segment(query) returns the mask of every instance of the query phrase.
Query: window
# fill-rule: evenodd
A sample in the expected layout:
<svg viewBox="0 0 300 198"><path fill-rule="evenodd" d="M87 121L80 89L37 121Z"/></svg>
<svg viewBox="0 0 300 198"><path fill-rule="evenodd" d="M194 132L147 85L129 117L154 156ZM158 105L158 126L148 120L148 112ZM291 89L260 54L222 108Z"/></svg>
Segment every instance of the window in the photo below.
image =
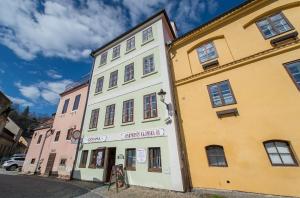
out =
<svg viewBox="0 0 300 198"><path fill-rule="evenodd" d="M120 55L120 45L117 46L113 48L112 59L118 58Z"/></svg>
<svg viewBox="0 0 300 198"><path fill-rule="evenodd" d="M232 92L231 87L228 80L225 81L219 82L214 84L208 85L208 89L211 100L213 107L218 107L228 105L237 103Z"/></svg>
<svg viewBox="0 0 300 198"><path fill-rule="evenodd" d="M133 37L127 40L126 48L126 51L129 51L135 49L135 37Z"/></svg>
<svg viewBox="0 0 300 198"><path fill-rule="evenodd" d="M109 88L111 88L117 86L118 76L118 70L115 71L110 73Z"/></svg>
<svg viewBox="0 0 300 198"><path fill-rule="evenodd" d="M157 117L157 106L156 93L151 93L153 94L145 95L144 98L144 119L147 119Z"/></svg>
<svg viewBox="0 0 300 198"><path fill-rule="evenodd" d="M66 140L71 140L72 133L73 129L68 129Z"/></svg>
<svg viewBox="0 0 300 198"><path fill-rule="evenodd" d="M90 156L90 161L89 168L103 168L104 164L105 153L105 149L95 149L97 150L92 150L91 157Z"/></svg>
<svg viewBox="0 0 300 198"><path fill-rule="evenodd" d="M103 88L104 78L105 77L101 77L97 79L95 93L97 93L101 92Z"/></svg>
<svg viewBox="0 0 300 198"><path fill-rule="evenodd" d="M33 164L35 163L35 158L32 158L30 163Z"/></svg>
<svg viewBox="0 0 300 198"><path fill-rule="evenodd" d="M300 90L300 60L295 61L290 63L285 64L285 66L289 74L293 80L299 90Z"/></svg>
<svg viewBox="0 0 300 198"><path fill-rule="evenodd" d="M129 122L133 122L134 114L134 100L132 99L130 100L124 101L123 103L123 107L122 122L125 123Z"/></svg>
<svg viewBox="0 0 300 198"><path fill-rule="evenodd" d="M42 137L42 135L39 135L38 139L37 144L40 144Z"/></svg>
<svg viewBox="0 0 300 198"><path fill-rule="evenodd" d="M156 148L149 148L149 166L148 171L153 172L160 172L162 171L161 162L161 155L160 148L158 147Z"/></svg>
<svg viewBox="0 0 300 198"><path fill-rule="evenodd" d="M270 141L264 142L264 146L268 155L272 165L275 166L297 166L297 163L290 147L289 143L285 141L275 140L277 141Z"/></svg>
<svg viewBox="0 0 300 198"><path fill-rule="evenodd" d="M150 27L146 29L142 32L143 42L144 43L151 40L152 39L153 39L152 27Z"/></svg>
<svg viewBox="0 0 300 198"><path fill-rule="evenodd" d="M126 160L125 164L126 170L136 170L136 149L126 149Z"/></svg>
<svg viewBox="0 0 300 198"><path fill-rule="evenodd" d="M113 125L114 123L115 108L115 104L113 104L106 107L105 121L104 125L107 126Z"/></svg>
<svg viewBox="0 0 300 198"><path fill-rule="evenodd" d="M260 30L262 33L265 39L267 39L275 36L288 31L292 29L292 26L284 16L282 13L278 13L267 17L264 19L257 22L257 25Z"/></svg>
<svg viewBox="0 0 300 198"><path fill-rule="evenodd" d="M207 159L208 157L208 162L209 166L210 166L227 167L227 162L226 160L224 151L222 146L214 145L210 145L212 146L208 146L204 149L206 149Z"/></svg>
<svg viewBox="0 0 300 198"><path fill-rule="evenodd" d="M63 114L67 112L67 110L69 102L70 99L66 99L64 102L62 113Z"/></svg>
<svg viewBox="0 0 300 198"><path fill-rule="evenodd" d="M60 131L57 131L55 137L54 142L55 142L59 141L60 133Z"/></svg>
<svg viewBox="0 0 300 198"><path fill-rule="evenodd" d="M145 75L149 73L154 72L155 68L154 63L154 57L155 56L151 55L146 57L143 59L143 74Z"/></svg>
<svg viewBox="0 0 300 198"><path fill-rule="evenodd" d="M80 163L79 168L85 168L86 166L87 159L88 155L88 150L83 150L85 151L82 151Z"/></svg>
<svg viewBox="0 0 300 198"><path fill-rule="evenodd" d="M215 59L218 57L216 49L213 43L212 42L208 42L210 43L207 43L203 45L198 48L197 49L198 56L201 63L207 62L207 61Z"/></svg>
<svg viewBox="0 0 300 198"><path fill-rule="evenodd" d="M67 159L63 158L62 160L61 158L59 165L61 166L65 166L66 164Z"/></svg>
<svg viewBox="0 0 300 198"><path fill-rule="evenodd" d="M81 95L80 94L76 96L75 99L73 106L73 109L72 110L74 111L78 109Z"/></svg>
<svg viewBox="0 0 300 198"><path fill-rule="evenodd" d="M124 78L124 82L126 82L134 79L134 63L132 63L130 64L125 66Z"/></svg>
<svg viewBox="0 0 300 198"><path fill-rule="evenodd" d="M97 128L98 119L99 113L99 108L97 109L92 110L91 115L90 123L89 125L89 129Z"/></svg>
<svg viewBox="0 0 300 198"><path fill-rule="evenodd" d="M101 54L100 63L100 65L103 65L107 63L107 54L109 53L105 52Z"/></svg>

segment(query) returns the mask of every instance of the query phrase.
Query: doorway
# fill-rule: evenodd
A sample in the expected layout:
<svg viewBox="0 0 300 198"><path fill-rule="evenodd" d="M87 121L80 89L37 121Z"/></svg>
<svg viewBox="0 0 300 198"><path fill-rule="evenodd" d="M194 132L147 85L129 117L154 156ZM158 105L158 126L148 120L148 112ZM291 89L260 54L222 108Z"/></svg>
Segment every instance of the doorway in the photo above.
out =
<svg viewBox="0 0 300 198"><path fill-rule="evenodd" d="M111 174L112 167L115 165L116 155L116 147L111 147L113 148L107 148L106 153L107 154L106 163L105 174L106 172L104 179L105 177L105 182L109 182Z"/></svg>
<svg viewBox="0 0 300 198"><path fill-rule="evenodd" d="M51 175L53 166L54 164L55 159L56 155L56 153L50 153L46 167L45 174L45 175L49 175L47 176Z"/></svg>

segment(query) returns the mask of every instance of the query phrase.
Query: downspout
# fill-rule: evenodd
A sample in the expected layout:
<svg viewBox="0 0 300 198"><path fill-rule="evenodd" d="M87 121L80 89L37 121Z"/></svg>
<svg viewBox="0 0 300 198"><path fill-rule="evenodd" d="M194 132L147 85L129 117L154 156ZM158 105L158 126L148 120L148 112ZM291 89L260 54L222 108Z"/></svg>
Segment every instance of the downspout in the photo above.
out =
<svg viewBox="0 0 300 198"><path fill-rule="evenodd" d="M75 156L71 173L71 175L70 179L75 179L73 178L74 176L74 172L78 156L79 148L79 147L81 143L80 141L82 136L84 121L86 112L90 90L92 76L94 68L95 63L95 59L92 55L90 55L94 58L92 68L90 73L90 77L89 80L87 96L83 115L80 129L80 136L78 140Z"/></svg>
<svg viewBox="0 0 300 198"><path fill-rule="evenodd" d="M44 146L46 139L52 135L53 134L52 125L48 131L46 131L45 138L44 138L40 153L39 154L39 155L36 167L34 173L35 174L37 174L38 167L40 163L40 160ZM47 136L49 131L50 132L51 132L49 136Z"/></svg>
<svg viewBox="0 0 300 198"><path fill-rule="evenodd" d="M179 122L180 122L179 118L181 117L178 114L177 107L179 107L176 95L177 92L174 84L175 82L174 72L171 72L171 77L172 83L171 81L172 89L172 96L174 99L174 101L173 101L175 104L174 109L176 121L175 120L177 131L179 132L178 137L179 146L180 150L180 157L183 163L183 167L182 168L183 170L184 190L190 192L192 187L190 175L189 164L188 164L186 148L184 142L184 137L182 133L182 128ZM171 44L167 44L167 57L169 62L169 66L173 66L170 55L170 51L172 46L172 42Z"/></svg>

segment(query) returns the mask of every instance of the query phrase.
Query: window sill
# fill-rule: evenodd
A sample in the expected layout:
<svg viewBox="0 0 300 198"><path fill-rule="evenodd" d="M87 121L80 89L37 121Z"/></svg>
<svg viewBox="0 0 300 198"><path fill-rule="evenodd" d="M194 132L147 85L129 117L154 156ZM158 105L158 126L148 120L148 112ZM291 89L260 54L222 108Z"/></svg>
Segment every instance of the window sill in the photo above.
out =
<svg viewBox="0 0 300 198"><path fill-rule="evenodd" d="M127 54L135 50L137 48L133 48L129 50L124 53Z"/></svg>
<svg viewBox="0 0 300 198"><path fill-rule="evenodd" d="M121 126L123 126L132 125L136 123L134 122L125 122L127 123L122 123Z"/></svg>
<svg viewBox="0 0 300 198"><path fill-rule="evenodd" d="M117 57L115 57L110 60L113 61L121 57L119 56Z"/></svg>
<svg viewBox="0 0 300 198"><path fill-rule="evenodd" d="M141 46L145 45L150 42L154 40L154 38L152 38L148 40L143 42L141 45Z"/></svg>
<svg viewBox="0 0 300 198"><path fill-rule="evenodd" d="M102 91L94 93L95 96L98 95L102 93Z"/></svg>
<svg viewBox="0 0 300 198"><path fill-rule="evenodd" d="M281 44L285 43L289 41L292 41L297 40L298 32L296 31L292 32L291 33L282 35L271 40L270 41L270 42L272 46L277 46Z"/></svg>
<svg viewBox="0 0 300 198"><path fill-rule="evenodd" d="M117 85L112 87L111 87L106 90L109 91L118 87Z"/></svg>
<svg viewBox="0 0 300 198"><path fill-rule="evenodd" d="M104 126L103 129L115 128L114 127L116 126L112 125L107 125L109 126Z"/></svg>
<svg viewBox="0 0 300 198"><path fill-rule="evenodd" d="M91 128L93 129L88 129L88 132L97 131L97 128Z"/></svg>
<svg viewBox="0 0 300 198"><path fill-rule="evenodd" d="M143 123L155 121L157 121L161 119L160 117L157 117L153 118L145 119L141 122Z"/></svg>
<svg viewBox="0 0 300 198"><path fill-rule="evenodd" d="M154 71L143 75L141 78L144 78L155 74L159 72L158 71Z"/></svg>
<svg viewBox="0 0 300 198"><path fill-rule="evenodd" d="M125 167L124 169L127 171L136 171L136 168L130 167Z"/></svg>
<svg viewBox="0 0 300 198"><path fill-rule="evenodd" d="M219 63L217 59L214 59L207 62L203 63L202 62L202 66L204 70L206 70L219 65Z"/></svg>
<svg viewBox="0 0 300 198"><path fill-rule="evenodd" d="M103 63L98 66L99 67L101 67L107 64L108 63Z"/></svg>
<svg viewBox="0 0 300 198"><path fill-rule="evenodd" d="M161 173L162 171L162 169L160 168L148 168L148 172L154 172Z"/></svg>
<svg viewBox="0 0 300 198"><path fill-rule="evenodd" d="M221 111L217 111L216 113L219 119L220 118L221 118L233 116L238 116L239 114L237 108L232 108L234 109L229 109Z"/></svg>
<svg viewBox="0 0 300 198"><path fill-rule="evenodd" d="M132 82L137 81L134 79L130 79L132 80L129 80L123 83L122 85L125 85Z"/></svg>

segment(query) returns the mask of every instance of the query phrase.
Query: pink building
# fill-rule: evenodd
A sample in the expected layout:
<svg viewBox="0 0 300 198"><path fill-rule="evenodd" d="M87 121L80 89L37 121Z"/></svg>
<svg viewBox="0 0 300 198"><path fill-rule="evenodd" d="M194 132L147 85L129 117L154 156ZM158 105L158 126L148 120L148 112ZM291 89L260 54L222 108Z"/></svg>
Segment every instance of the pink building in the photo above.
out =
<svg viewBox="0 0 300 198"><path fill-rule="evenodd" d="M76 152L77 144L71 141L72 137L74 131L81 131L81 126L83 119L87 96L88 90L88 81L86 79L80 83L76 83L68 86L64 92L60 94L61 97L58 106L57 111L53 119L53 123L51 123L51 119L44 123L35 130L23 167L23 172L28 173L32 173L36 172L42 175L54 175L62 178L69 179L73 168Z"/></svg>

